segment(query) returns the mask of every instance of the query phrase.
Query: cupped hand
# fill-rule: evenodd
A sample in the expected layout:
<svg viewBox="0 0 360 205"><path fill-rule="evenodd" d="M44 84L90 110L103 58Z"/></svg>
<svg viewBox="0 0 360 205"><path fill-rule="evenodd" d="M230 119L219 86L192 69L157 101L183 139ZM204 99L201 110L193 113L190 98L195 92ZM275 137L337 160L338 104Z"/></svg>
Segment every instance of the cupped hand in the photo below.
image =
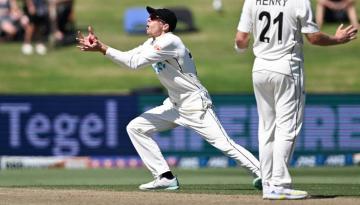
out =
<svg viewBox="0 0 360 205"><path fill-rule="evenodd" d="M89 35L85 36L79 31L78 32L76 40L78 41L78 45L77 46L80 50L85 51L101 51L101 47L102 45L94 33L93 28L90 26L88 26L88 34Z"/></svg>

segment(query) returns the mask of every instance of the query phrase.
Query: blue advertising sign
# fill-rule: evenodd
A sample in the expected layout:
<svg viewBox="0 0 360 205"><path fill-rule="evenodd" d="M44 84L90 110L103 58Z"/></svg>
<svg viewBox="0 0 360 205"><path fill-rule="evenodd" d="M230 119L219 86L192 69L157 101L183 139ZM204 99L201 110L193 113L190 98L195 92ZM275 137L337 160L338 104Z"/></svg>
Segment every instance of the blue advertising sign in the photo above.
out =
<svg viewBox="0 0 360 205"><path fill-rule="evenodd" d="M297 139L295 154L315 154L320 153L325 154L348 153L355 153L360 151L360 95L308 95L305 110L303 128L301 134ZM253 95L214 95L213 99L215 107L215 111L228 134L235 141L248 149L254 153L258 152L258 117L255 99ZM179 127L166 132L156 134L154 138L159 144L161 149L168 154L195 155L219 155L221 153L212 147L195 132L183 127ZM140 99L140 105L142 112L154 106L162 103L164 96L142 96Z"/></svg>
<svg viewBox="0 0 360 205"><path fill-rule="evenodd" d="M0 96L0 155L55 156L78 156L111 155L137 155L126 132L126 124L137 115L137 97L133 96Z"/></svg>
<svg viewBox="0 0 360 205"><path fill-rule="evenodd" d="M162 103L166 96L159 95L131 96L48 96L20 96L12 95L8 96L2 95L0 99L0 155L51 156L138 156L126 132L126 125L134 118L141 113ZM356 153L360 151L360 95L308 95L306 104L303 128L296 145L295 154L329 154L334 155L348 153ZM225 129L231 138L254 153L258 152L258 141L257 130L258 118L255 99L253 95L215 95L213 99L216 112ZM219 151L213 148L200 136L192 130L182 127L178 127L172 130L156 133L153 137L158 143L164 155L191 156L200 156L223 155ZM333 163L340 160L333 156L327 163Z"/></svg>

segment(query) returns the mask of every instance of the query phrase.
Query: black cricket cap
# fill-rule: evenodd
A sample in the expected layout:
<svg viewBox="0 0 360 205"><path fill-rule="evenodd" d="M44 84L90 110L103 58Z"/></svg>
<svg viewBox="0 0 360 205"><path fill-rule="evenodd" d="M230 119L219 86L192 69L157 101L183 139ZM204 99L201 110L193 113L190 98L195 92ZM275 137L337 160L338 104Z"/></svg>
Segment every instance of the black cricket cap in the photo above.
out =
<svg viewBox="0 0 360 205"><path fill-rule="evenodd" d="M174 12L168 9L164 8L156 9L149 6L147 6L146 9L149 14L154 14L160 18L158 19L160 19L166 23L169 24L169 31L171 31L175 30L177 22L177 18Z"/></svg>

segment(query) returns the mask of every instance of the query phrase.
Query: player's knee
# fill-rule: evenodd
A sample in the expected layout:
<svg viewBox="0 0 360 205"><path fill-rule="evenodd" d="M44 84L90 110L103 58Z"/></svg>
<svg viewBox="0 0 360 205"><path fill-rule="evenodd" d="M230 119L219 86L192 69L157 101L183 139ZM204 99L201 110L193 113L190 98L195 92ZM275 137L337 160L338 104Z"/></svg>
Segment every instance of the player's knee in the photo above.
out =
<svg viewBox="0 0 360 205"><path fill-rule="evenodd" d="M7 33L7 35L11 36L15 36L16 34L16 28L9 23L4 23L2 27L3 31Z"/></svg>
<svg viewBox="0 0 360 205"><path fill-rule="evenodd" d="M143 134L146 133L146 129L145 131L143 127L138 121L136 117L135 119L134 119L128 123L127 127L126 128L127 131L130 135L130 133L134 134L141 133Z"/></svg>
<svg viewBox="0 0 360 205"><path fill-rule="evenodd" d="M137 131L138 127L136 123L135 123L133 119L132 121L130 121L126 127L127 132L129 133L133 133Z"/></svg>

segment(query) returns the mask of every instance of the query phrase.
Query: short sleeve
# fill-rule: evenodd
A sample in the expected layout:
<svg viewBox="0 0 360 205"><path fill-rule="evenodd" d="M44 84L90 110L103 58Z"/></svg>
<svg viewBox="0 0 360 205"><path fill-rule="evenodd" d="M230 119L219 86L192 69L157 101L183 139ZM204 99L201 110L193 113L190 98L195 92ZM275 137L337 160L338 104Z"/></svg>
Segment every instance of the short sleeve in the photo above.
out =
<svg viewBox="0 0 360 205"><path fill-rule="evenodd" d="M252 10L251 6L252 0L245 0L244 3L242 10L242 11L239 23L237 29L239 31L249 33L252 31L252 24L253 26L252 17Z"/></svg>
<svg viewBox="0 0 360 205"><path fill-rule="evenodd" d="M319 32L319 28L317 24L316 24L314 20L314 16L312 10L311 5L309 0L303 0L301 1L297 1L299 4L297 12L297 16L300 21L301 25L301 32L304 33L314 33Z"/></svg>

